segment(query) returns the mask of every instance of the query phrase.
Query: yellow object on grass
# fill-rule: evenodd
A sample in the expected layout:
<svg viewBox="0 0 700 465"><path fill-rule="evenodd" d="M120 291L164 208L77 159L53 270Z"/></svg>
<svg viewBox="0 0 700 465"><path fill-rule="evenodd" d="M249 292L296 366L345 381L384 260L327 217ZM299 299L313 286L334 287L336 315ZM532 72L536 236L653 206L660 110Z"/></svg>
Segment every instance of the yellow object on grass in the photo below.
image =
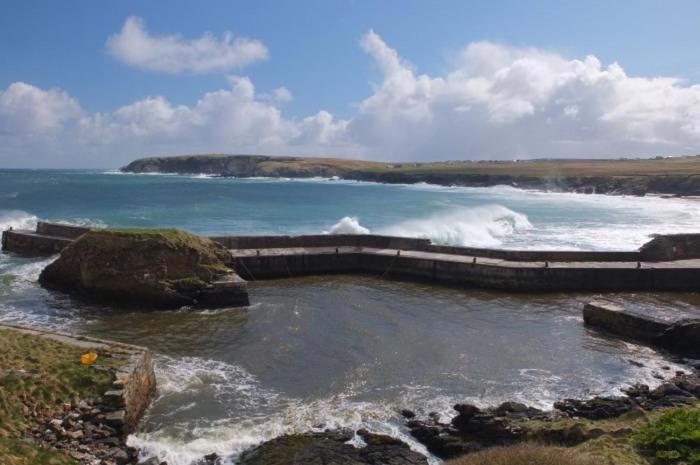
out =
<svg viewBox="0 0 700 465"><path fill-rule="evenodd" d="M93 352L89 352L84 354L81 356L81 362L82 364L87 365L91 364L96 361L98 357L97 353Z"/></svg>

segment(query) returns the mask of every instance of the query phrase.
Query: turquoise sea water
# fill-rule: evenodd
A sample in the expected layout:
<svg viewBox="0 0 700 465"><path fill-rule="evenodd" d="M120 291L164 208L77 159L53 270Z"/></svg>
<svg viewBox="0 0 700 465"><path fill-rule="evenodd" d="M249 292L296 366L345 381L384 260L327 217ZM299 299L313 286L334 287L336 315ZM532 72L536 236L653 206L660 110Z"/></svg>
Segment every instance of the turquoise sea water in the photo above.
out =
<svg viewBox="0 0 700 465"><path fill-rule="evenodd" d="M700 201L688 200L526 192L508 187L478 188L454 188L425 185L400 186L321 179L304 180L207 178L202 176L128 175L83 171L0 171L0 227L30 225L38 218L90 225L179 227L203 234L304 234L331 231L334 226L346 231L370 231L396 235L427 237L442 243L514 248L555 248L592 250L633 249L645 242L652 233L694 231L700 221Z"/></svg>
<svg viewBox="0 0 700 465"><path fill-rule="evenodd" d="M242 449L281 434L334 427L364 428L402 438L418 450L425 450L408 435L398 411L403 408L415 409L420 417L435 411L447 420L453 403L466 401L486 405L513 399L544 408L561 398L616 393L623 386L634 382L659 383L658 375L667 376L684 367L663 353L585 330L580 315L583 302L604 297L651 311L658 308L700 313L700 297L695 294L520 294L451 288L357 276L313 277L250 283L251 307L240 309L139 312L84 303L37 286L38 272L54 258L29 259L0 253L0 321L43 326L145 345L154 350L160 391L139 432L130 438L131 443L175 465L188 465L206 453L217 452L233 464ZM0 227L33 228L38 219L97 226L181 227L202 234L293 234L333 232L367 232L424 237L440 243L511 248L603 250L633 250L645 242L652 233L696 231L700 222L700 201L688 199L639 198L529 192L503 187L479 189L371 184L336 180L220 179L180 175L128 175L91 171L0 171Z"/></svg>

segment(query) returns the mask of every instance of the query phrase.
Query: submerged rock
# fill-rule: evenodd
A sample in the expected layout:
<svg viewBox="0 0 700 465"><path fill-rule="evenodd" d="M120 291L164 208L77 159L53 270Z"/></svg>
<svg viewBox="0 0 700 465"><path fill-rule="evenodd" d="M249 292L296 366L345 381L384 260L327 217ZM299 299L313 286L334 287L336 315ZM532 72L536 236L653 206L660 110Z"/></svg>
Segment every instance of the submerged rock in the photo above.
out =
<svg viewBox="0 0 700 465"><path fill-rule="evenodd" d="M404 443L394 438L382 435L373 434L360 429L357 434L363 439L366 445L359 448L348 443L354 436L352 432L346 431L335 431L319 433L310 433L282 436L266 442L242 454L238 462L239 465L295 465L299 464L316 465L427 465L427 460L425 456L413 451Z"/></svg>
<svg viewBox="0 0 700 465"><path fill-rule="evenodd" d="M595 397L589 400L567 399L554 404L555 409L559 410L575 418L584 418L592 420L597 420L618 417L631 410L635 405L629 397Z"/></svg>
<svg viewBox="0 0 700 465"><path fill-rule="evenodd" d="M143 307L166 308L177 308L188 305L196 305L212 301L224 306L247 305L247 293L244 282L228 267L231 257L223 246L208 239L178 230L121 229L111 230L90 230L63 250L60 257L42 271L39 281L45 287L79 295L95 300Z"/></svg>

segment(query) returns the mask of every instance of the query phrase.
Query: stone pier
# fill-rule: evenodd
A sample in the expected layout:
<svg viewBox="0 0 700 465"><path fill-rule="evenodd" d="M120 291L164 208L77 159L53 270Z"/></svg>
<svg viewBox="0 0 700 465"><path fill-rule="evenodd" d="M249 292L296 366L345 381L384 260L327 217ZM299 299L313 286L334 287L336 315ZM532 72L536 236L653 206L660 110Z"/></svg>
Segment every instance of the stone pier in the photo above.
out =
<svg viewBox="0 0 700 465"><path fill-rule="evenodd" d="M596 328L623 338L641 342L662 348L682 356L694 358L700 358L700 310L697 315L687 314L681 311L676 311L666 315L662 312L656 311L654 315L645 314L628 309L621 306L605 302L592 302L585 305L583 311L584 322L588 326Z"/></svg>

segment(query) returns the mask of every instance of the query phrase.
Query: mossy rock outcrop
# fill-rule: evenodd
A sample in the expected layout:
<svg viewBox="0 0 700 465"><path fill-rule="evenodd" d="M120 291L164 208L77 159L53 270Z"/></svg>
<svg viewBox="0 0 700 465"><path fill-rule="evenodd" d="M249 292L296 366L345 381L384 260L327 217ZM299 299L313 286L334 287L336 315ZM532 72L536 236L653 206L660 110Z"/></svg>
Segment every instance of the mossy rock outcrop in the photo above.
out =
<svg viewBox="0 0 700 465"><path fill-rule="evenodd" d="M281 436L261 444L254 448L244 452L239 459L239 465L295 465L299 464L348 465L427 465L428 461L425 456L410 449L408 445L397 439L383 435L373 434L361 429L357 434L366 444L361 447L355 447L348 442L355 436L351 431L340 430L323 432L296 434Z"/></svg>
<svg viewBox="0 0 700 465"><path fill-rule="evenodd" d="M209 239L175 229L106 229L90 231L65 248L58 259L46 267L41 274L39 280L44 287L82 296L94 300L141 307L164 308L177 308L188 305L197 305L206 295L210 295L214 284L224 281L231 284L231 276L237 277L229 267L231 256L223 246Z"/></svg>

